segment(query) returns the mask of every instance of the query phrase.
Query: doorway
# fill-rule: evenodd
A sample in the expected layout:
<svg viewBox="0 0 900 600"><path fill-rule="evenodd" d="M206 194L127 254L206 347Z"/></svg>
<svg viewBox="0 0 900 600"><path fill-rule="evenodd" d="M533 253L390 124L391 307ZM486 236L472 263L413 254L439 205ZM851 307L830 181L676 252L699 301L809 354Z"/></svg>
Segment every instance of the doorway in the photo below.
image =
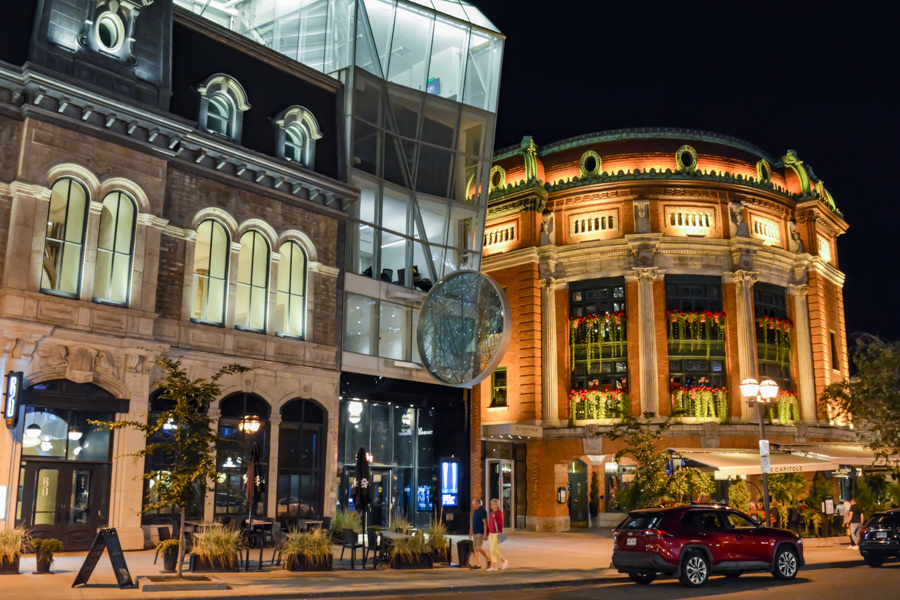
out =
<svg viewBox="0 0 900 600"><path fill-rule="evenodd" d="M487 459L486 463L485 474L486 479L484 488L487 492L486 506L489 510L490 499L497 497L500 501L504 519L504 528L515 529L515 506L513 502L515 495L514 461L505 459Z"/></svg>
<svg viewBox="0 0 900 600"><path fill-rule="evenodd" d="M108 522L107 510L110 484L110 466L106 464L90 464L66 462L28 461L22 464L20 476L21 501L18 506L17 522L29 529L34 538L55 538L61 540L66 551L88 549L99 527L106 526Z"/></svg>
<svg viewBox="0 0 900 600"><path fill-rule="evenodd" d="M392 489L392 469L388 467L382 467L370 466L372 493L369 515L368 526L387 527L389 520L393 499L395 495ZM343 470L342 489L346 491L345 505L354 511L352 496L349 492L356 481L355 466L345 466Z"/></svg>
<svg viewBox="0 0 900 600"><path fill-rule="evenodd" d="M588 527L588 508L587 467L586 463L577 458L568 466L569 504L569 508L570 526Z"/></svg>

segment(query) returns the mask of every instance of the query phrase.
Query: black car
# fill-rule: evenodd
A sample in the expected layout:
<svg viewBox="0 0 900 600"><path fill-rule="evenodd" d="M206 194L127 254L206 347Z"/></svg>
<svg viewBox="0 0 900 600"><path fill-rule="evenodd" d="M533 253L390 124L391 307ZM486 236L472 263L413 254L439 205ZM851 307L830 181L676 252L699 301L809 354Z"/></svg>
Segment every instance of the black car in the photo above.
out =
<svg viewBox="0 0 900 600"><path fill-rule="evenodd" d="M873 567L879 567L890 556L900 557L900 507L874 514L861 528L859 534L860 539L859 548L862 556L866 563Z"/></svg>

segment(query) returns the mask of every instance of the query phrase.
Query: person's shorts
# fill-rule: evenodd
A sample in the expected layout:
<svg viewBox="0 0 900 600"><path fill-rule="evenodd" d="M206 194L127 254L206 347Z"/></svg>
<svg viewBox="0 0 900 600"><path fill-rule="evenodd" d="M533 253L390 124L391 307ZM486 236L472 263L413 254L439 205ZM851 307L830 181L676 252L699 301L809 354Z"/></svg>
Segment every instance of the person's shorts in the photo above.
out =
<svg viewBox="0 0 900 600"><path fill-rule="evenodd" d="M484 540L484 535L482 534L473 534L473 544L475 548L483 546Z"/></svg>

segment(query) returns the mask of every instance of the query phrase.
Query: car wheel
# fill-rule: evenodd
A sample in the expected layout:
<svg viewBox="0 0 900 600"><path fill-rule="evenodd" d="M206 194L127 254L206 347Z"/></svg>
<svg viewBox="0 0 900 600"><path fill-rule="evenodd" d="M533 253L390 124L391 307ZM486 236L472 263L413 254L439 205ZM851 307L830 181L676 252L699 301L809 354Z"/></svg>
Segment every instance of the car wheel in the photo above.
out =
<svg viewBox="0 0 900 600"><path fill-rule="evenodd" d="M773 576L778 579L785 580L794 578L799 570L799 565L797 556L794 550L788 547L781 547L776 551L775 558L773 562Z"/></svg>
<svg viewBox="0 0 900 600"><path fill-rule="evenodd" d="M642 572L640 573L629 573L630 579L637 584L642 585L648 585L656 579L656 574L651 572Z"/></svg>
<svg viewBox="0 0 900 600"><path fill-rule="evenodd" d="M687 554L681 564L680 577L681 584L687 587L700 587L707 583L709 576L709 561L702 553L694 551Z"/></svg>
<svg viewBox="0 0 900 600"><path fill-rule="evenodd" d="M867 565L871 567L881 567L885 559L881 557L866 557L864 559Z"/></svg>
<svg viewBox="0 0 900 600"><path fill-rule="evenodd" d="M728 578L730 578L735 579L741 576L743 572L737 571L728 571L723 574Z"/></svg>

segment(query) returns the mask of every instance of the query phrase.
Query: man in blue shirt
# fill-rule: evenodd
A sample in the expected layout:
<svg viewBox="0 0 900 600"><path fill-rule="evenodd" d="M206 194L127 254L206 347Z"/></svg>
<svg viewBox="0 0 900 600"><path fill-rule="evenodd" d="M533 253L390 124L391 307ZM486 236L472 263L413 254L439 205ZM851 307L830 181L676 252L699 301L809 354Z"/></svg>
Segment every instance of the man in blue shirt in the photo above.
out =
<svg viewBox="0 0 900 600"><path fill-rule="evenodd" d="M469 534L469 538L473 540L475 564L470 567L476 569L481 568L481 562L480 555L483 555L489 566L490 558L483 546L487 523L487 513L483 506L482 500L478 498L474 498L471 503L472 511L472 519Z"/></svg>

